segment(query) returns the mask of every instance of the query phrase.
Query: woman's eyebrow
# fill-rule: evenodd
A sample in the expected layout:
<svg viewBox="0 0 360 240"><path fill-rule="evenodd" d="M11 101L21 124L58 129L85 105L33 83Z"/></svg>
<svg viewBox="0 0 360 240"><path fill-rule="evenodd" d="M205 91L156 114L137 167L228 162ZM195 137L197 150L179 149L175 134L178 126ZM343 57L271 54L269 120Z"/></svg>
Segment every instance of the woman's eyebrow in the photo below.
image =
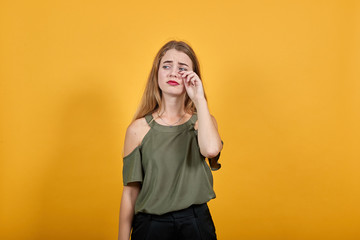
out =
<svg viewBox="0 0 360 240"><path fill-rule="evenodd" d="M168 63L173 63L173 61L167 60L168 61L164 61L163 64ZM179 65L184 65L188 67L189 67L187 64L179 62Z"/></svg>

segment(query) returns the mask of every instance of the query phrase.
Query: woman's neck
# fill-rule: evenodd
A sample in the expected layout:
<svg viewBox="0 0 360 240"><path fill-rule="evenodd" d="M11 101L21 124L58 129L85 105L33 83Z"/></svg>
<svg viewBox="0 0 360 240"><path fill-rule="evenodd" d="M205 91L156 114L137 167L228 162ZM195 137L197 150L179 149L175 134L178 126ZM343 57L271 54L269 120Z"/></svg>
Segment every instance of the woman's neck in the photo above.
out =
<svg viewBox="0 0 360 240"><path fill-rule="evenodd" d="M175 96L163 95L162 98L162 104L161 109L158 109L158 114L163 117L167 117L165 118L171 121L172 120L176 120L180 117L184 115L185 112L184 101L185 94L180 97L179 96Z"/></svg>

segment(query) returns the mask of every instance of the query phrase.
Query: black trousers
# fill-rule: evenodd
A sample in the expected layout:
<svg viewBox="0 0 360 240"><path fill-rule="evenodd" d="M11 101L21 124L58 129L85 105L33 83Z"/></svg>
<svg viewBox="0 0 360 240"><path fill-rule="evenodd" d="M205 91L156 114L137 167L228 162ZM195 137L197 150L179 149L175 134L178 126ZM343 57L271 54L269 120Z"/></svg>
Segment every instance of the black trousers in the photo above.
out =
<svg viewBox="0 0 360 240"><path fill-rule="evenodd" d="M216 240L217 238L213 221L208 207L206 203L198 205L193 205L188 208L182 210L170 212L162 215L157 215L142 213L137 213L134 217L132 224L132 229L131 240Z"/></svg>

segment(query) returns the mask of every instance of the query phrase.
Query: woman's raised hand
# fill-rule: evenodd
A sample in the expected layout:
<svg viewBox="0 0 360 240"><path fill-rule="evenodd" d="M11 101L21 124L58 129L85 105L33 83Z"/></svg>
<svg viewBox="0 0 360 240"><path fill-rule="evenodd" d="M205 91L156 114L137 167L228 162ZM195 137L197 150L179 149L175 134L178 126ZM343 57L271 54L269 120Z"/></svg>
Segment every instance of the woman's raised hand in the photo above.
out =
<svg viewBox="0 0 360 240"><path fill-rule="evenodd" d="M188 95L195 105L197 105L198 100L204 99L204 92L202 82L198 75L195 72L191 71L182 71L178 72L180 73Z"/></svg>

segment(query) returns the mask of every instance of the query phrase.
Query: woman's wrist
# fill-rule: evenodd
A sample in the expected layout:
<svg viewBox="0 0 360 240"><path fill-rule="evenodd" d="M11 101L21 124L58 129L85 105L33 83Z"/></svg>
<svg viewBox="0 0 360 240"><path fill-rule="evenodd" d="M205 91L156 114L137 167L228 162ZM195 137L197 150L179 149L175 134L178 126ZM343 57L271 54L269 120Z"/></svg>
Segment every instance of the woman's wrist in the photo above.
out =
<svg viewBox="0 0 360 240"><path fill-rule="evenodd" d="M195 101L193 101L196 108L197 109L201 107L201 106L205 104L206 106L207 104L207 102L205 98L203 97L201 98L199 98Z"/></svg>

